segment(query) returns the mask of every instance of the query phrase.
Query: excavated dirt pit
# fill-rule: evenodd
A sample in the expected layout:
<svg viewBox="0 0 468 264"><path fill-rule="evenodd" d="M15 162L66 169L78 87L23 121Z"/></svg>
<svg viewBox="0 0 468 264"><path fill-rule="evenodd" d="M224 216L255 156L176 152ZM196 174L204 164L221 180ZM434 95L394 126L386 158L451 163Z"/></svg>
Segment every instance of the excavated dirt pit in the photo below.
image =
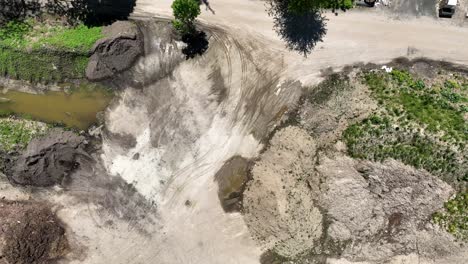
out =
<svg viewBox="0 0 468 264"><path fill-rule="evenodd" d="M63 225L51 210L49 206L43 203L30 201L14 201L0 200L0 264L48 264L53 263L67 253L69 249L68 243Z"/></svg>

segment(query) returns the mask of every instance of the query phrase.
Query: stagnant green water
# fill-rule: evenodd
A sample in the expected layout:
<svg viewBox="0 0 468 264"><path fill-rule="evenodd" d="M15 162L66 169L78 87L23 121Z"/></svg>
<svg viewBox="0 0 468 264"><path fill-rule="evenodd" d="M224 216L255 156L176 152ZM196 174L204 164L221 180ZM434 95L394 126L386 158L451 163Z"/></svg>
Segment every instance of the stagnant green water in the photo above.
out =
<svg viewBox="0 0 468 264"><path fill-rule="evenodd" d="M16 114L29 116L35 119L50 123L63 123L68 127L72 127L82 129L86 129L92 124L96 122L96 114L106 108L113 96L111 93L103 89L96 89L90 90L84 89L80 89L71 93L59 92L48 92L44 94L32 94L14 91L9 91L5 94L0 93L0 112L10 112Z"/></svg>

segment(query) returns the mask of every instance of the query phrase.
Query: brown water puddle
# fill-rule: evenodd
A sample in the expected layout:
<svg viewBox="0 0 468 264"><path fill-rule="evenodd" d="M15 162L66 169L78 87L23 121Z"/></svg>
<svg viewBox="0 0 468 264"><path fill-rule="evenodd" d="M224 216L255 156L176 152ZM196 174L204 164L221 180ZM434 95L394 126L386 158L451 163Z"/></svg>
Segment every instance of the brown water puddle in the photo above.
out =
<svg viewBox="0 0 468 264"><path fill-rule="evenodd" d="M71 93L59 92L48 92L44 94L32 94L15 91L9 91L4 94L0 94L0 112L10 112L29 116L35 119L50 123L62 123L69 127L81 129L86 129L92 124L96 122L96 114L106 108L113 96L111 93L103 89L95 89L91 90L79 89Z"/></svg>

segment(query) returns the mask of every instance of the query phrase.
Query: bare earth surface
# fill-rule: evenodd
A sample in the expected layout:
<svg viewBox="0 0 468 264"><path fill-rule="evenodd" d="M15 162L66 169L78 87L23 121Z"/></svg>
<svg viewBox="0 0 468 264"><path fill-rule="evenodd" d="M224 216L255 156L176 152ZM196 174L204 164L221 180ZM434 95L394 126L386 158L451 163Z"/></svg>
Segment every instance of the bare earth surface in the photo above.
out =
<svg viewBox="0 0 468 264"><path fill-rule="evenodd" d="M245 222L255 226L255 213L245 219L240 213L226 213L220 205L215 174L227 160L237 155L247 158L258 157L263 146L262 141L284 112L293 107L299 97L302 87L320 82L323 68L338 69L354 63L383 63L400 56L428 58L468 64L468 28L457 27L449 22L424 17L412 20L392 20L380 12L360 10L329 16L327 36L307 58L285 49L284 44L272 29L272 20L265 12L264 2L243 0L237 1L220 0L209 2L216 14L203 10L200 20L210 37L210 47L204 56L185 61L181 53L181 43L173 39L163 22L153 22L152 17L169 17L171 0L138 0L133 18L145 20L139 23L145 37L145 57L139 59L133 69L114 80L115 84L125 89L105 114L104 144L99 156L94 157L97 164L76 172L67 193L61 189L31 194L28 190L15 190L6 182L0 181L1 194L10 200L35 196L59 204L58 216L66 225L70 247L74 249L61 263L170 264L187 263L200 264L237 263L242 264L259 263L261 253L280 240L285 242L280 248L292 255L314 243L322 233L318 231L310 233L310 238L300 238L301 227L288 220L286 209L310 194L296 193L277 209L274 200L258 202L272 209L260 217L269 218L270 230L258 227L255 240ZM322 169L331 179L345 180L364 192L372 203L376 198L363 186L362 177L346 158L331 158L322 162L331 166L348 165L349 175L342 175ZM451 190L441 182L430 180L437 192L433 194L425 189L420 194L421 200L430 199L434 206L440 206ZM277 147L283 149L303 139L311 148L317 144L302 131L284 131L288 143ZM314 157L287 150L289 164L276 164L273 169L283 171L292 164L297 172L314 164L297 164L296 157ZM419 175L401 164L368 165L382 172L396 167L413 176L408 186L398 187L403 193ZM322 225L319 210L312 203L302 205L311 213L300 217L317 226ZM402 227L430 240L435 232L417 233L414 227L423 215L400 222ZM290 224L292 238L269 236L271 231ZM376 206L380 213L378 227L387 227L392 213ZM420 257L411 255L393 258L394 263L415 263ZM351 233L374 232L361 223L346 228ZM278 190L278 195L286 195L278 181L270 179L266 182ZM443 250L458 249L448 237L440 246ZM363 252L363 258L380 261L386 254L376 256ZM330 193L343 191L334 181L328 184ZM298 187L294 181L287 184L301 190L309 188L303 183ZM458 263L464 256L457 256L443 263ZM274 151L262 154L275 163ZM355 256L353 247L347 247L343 253ZM335 232L333 237L346 240L346 234ZM339 214L339 209L330 205L337 217L348 217ZM373 243L364 240L363 247L374 247ZM328 206L331 198L325 196L322 201ZM329 260L333 263L348 263L347 260ZM393 216L392 223L398 223L398 214ZM261 179L261 163L256 169ZM428 252L426 263L433 259ZM256 199L251 192L248 199ZM265 237L265 245L258 242Z"/></svg>
<svg viewBox="0 0 468 264"><path fill-rule="evenodd" d="M214 0L209 3L215 13L203 10L200 20L211 25L217 25L227 30L232 35L238 38L249 37L264 39L268 41L268 46L263 48L279 51L276 55L281 56L290 70L287 72L295 78L313 82L317 80L313 78L322 69L329 67L338 67L359 62L379 62L383 63L400 56L421 57L444 60L464 64L468 63L468 50L464 48L468 37L468 28L454 26L450 20L436 20L431 17L423 17L411 19L392 19L382 12L370 9L365 9L340 13L337 17L330 13L327 15L329 19L327 26L328 31L323 43L319 44L311 55L305 58L296 53L287 51L284 44L273 30L272 18L266 14L264 1L252 1L242 0L238 1ZM151 0L138 0L134 16L151 16L155 17L171 15L170 0L161 0L156 3Z"/></svg>

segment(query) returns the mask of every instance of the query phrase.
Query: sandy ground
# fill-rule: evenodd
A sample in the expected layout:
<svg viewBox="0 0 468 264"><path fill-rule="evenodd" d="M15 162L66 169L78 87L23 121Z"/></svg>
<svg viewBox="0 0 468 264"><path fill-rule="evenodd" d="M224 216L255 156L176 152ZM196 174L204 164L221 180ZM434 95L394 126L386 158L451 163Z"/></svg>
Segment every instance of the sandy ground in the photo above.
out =
<svg viewBox="0 0 468 264"><path fill-rule="evenodd" d="M393 20L375 11L356 11L329 17L326 37L307 58L287 50L272 28L272 19L265 13L264 1L244 1L212 0L211 5L216 14L204 10L200 18L211 33L211 46L205 55L194 60L185 61L180 55L180 43L170 40L153 24L146 25L146 55L125 80L116 80L126 90L106 114L107 136L104 142L102 160L107 172L132 184L144 198L154 204L155 210L131 202L134 197L118 196L122 187L111 185L97 188L91 180L84 186L75 185L71 192L75 195L82 193L88 199L84 202L60 190L45 197L60 205L58 215L67 225L70 242L75 250L63 263L169 264L188 263L212 264L225 263L258 263L262 252L251 237L241 215L237 213L226 214L219 203L217 185L213 177L224 162L236 154L250 159L257 156L262 147L260 140L279 116L296 101L301 87L295 80L300 80L305 85L317 83L323 69L330 67L338 69L346 65L362 62L384 63L398 56L416 57L420 56L468 64L468 29L454 26L450 22L424 18L409 20ZM171 14L170 0L138 0L134 18L166 17ZM101 210L103 205L93 202L95 192L103 193L104 198L123 205L111 213ZM1 194L9 199L27 196L28 192L11 190L8 184L0 182ZM95 176L105 172L96 169ZM132 213L131 222L125 216ZM84 180L92 174L81 176Z"/></svg>
<svg viewBox="0 0 468 264"><path fill-rule="evenodd" d="M105 140L103 158L107 171L133 184L142 195L156 204L158 215L157 225L149 230L150 236L143 236L132 230L127 230L125 221L114 221L113 229L97 232L92 228L78 228L75 233L86 233L88 237L88 257L73 262L96 263L211 263L258 263L261 251L251 237L241 215L237 213L228 214L223 211L219 203L214 175L226 160L235 155L251 158L257 156L261 147L260 141L275 115L296 100L300 86L288 84L293 80L300 80L306 85L317 83L322 69L330 67L337 68L360 62L385 62L400 56L416 57L421 56L468 64L468 52L464 47L468 40L468 30L428 18L413 20L391 20L380 13L359 11L329 17L328 34L311 55L305 58L284 48L284 44L272 29L272 19L266 15L263 1L225 1L211 2L216 15L204 11L200 20L211 29L211 46L206 55L188 62L178 58L179 42L169 42L151 25L147 26L146 57L138 63L133 73L134 83L124 82L121 101L108 111L106 122L111 133L132 137L135 144L126 145L111 136ZM170 1L147 1L137 1L135 18L170 15ZM69 224L76 227L78 219ZM219 31L212 26L224 28Z"/></svg>
<svg viewBox="0 0 468 264"><path fill-rule="evenodd" d="M203 10L199 20L210 25L217 25L227 30L234 36L249 34L269 42L268 49L276 50L278 56L282 56L288 67L291 77L309 82L316 82L316 76L319 71L328 67L338 68L343 66L360 62L373 62L384 63L396 57L402 56L417 57L426 57L460 63L468 64L468 50L464 47L468 39L468 29L455 26L453 21L447 20L438 20L428 17L423 17L411 19L393 19L378 10L368 9L363 9L341 13L337 17L329 13L327 27L328 31L323 42L318 45L310 56L305 58L293 52L286 50L284 44L273 30L272 18L266 14L264 1L246 0L235 1L221 0L214 0L209 3L216 14ZM134 13L135 17L142 16L164 16L168 17L171 15L170 0L161 0L156 3L151 0L139 0Z"/></svg>

